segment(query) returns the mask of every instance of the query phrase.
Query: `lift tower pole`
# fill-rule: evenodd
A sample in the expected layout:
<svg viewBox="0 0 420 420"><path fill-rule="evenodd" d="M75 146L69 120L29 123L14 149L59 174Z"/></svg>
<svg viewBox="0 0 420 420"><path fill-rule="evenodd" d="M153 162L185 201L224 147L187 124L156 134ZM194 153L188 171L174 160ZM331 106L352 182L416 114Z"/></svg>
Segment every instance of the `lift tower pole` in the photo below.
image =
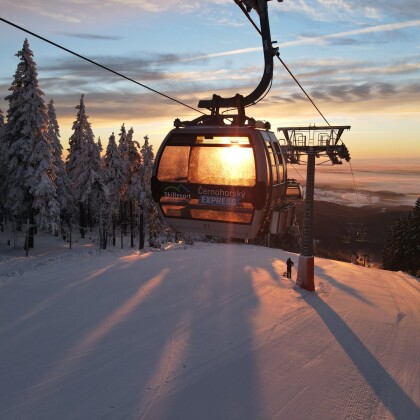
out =
<svg viewBox="0 0 420 420"><path fill-rule="evenodd" d="M328 157L327 161L333 164L342 164L342 159L349 161L350 157L347 147L341 141L341 136L344 130L350 129L350 126L330 126L322 127L311 126L307 127L282 127L278 128L278 132L282 132L284 136L284 144L283 149L288 163L301 164L301 155L307 155L307 177L304 210L303 230L301 248L298 264L297 284L304 289L311 291L315 291L314 276L314 255L313 236L314 214L313 210L315 179L315 162L317 157Z"/></svg>
<svg viewBox="0 0 420 420"><path fill-rule="evenodd" d="M308 290L313 291L315 290L314 281L314 267L313 224L313 206L315 177L315 164L316 152L310 147L307 152L308 159L307 164L307 171L306 188L304 206L303 230L301 246L301 254L299 257L298 267L297 282L300 286Z"/></svg>

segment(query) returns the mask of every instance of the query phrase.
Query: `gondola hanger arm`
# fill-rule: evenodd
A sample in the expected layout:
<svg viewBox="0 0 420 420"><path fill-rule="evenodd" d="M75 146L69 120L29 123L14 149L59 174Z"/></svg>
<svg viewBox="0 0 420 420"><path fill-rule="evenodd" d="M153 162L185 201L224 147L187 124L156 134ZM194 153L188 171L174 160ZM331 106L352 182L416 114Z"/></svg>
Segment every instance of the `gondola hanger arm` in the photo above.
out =
<svg viewBox="0 0 420 420"><path fill-rule="evenodd" d="M261 34L265 65L262 78L255 90L245 97L239 94L229 98L225 98L213 94L213 98L208 100L200 100L198 104L198 108L206 108L211 110L213 116L218 115L220 108L233 108L238 109L238 113L240 117L244 114L244 108L257 102L266 92L270 85L273 75L273 58L277 53L277 49L272 47L272 43L269 23L267 2L271 0L234 0L238 7L245 8L247 12L253 9L258 13L260 21ZM277 0L280 2L283 0Z"/></svg>

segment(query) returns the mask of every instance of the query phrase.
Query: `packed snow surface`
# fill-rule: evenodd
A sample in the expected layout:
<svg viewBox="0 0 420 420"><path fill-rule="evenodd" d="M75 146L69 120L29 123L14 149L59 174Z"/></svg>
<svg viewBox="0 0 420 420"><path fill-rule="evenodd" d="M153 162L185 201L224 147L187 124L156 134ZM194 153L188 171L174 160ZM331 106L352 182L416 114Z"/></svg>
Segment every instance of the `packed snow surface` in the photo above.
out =
<svg viewBox="0 0 420 420"><path fill-rule="evenodd" d="M297 256L279 250L247 245L201 243L190 246L170 244L160 251L110 250L101 252L88 244L67 248L37 248L26 258L23 252L0 248L0 419L218 419L420 419L420 287L417 280L405 274L382 271L329 260L315 259L315 293L306 292L295 286ZM294 261L293 280L284 277L285 262L290 255Z"/></svg>

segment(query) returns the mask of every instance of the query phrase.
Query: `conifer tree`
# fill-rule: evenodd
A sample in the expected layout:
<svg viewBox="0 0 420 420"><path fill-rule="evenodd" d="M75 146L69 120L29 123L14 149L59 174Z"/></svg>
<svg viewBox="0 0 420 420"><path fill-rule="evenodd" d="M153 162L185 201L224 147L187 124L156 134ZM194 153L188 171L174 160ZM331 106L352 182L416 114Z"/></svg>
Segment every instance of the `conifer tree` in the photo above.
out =
<svg viewBox="0 0 420 420"><path fill-rule="evenodd" d="M59 216L59 207L57 199L54 175L53 152L48 133L48 119L47 110L43 98L44 94L39 87L36 66L27 39L25 39L22 49L16 55L20 60L10 89L11 93L5 98L9 103L7 122L4 128L5 141L3 145L6 149L7 176L6 180L7 186L6 205L14 216L20 218L29 218L33 223L35 219L40 227L53 227L57 224Z"/></svg>
<svg viewBox="0 0 420 420"><path fill-rule="evenodd" d="M5 148L3 146L4 136L3 138L4 120L4 115L2 110L0 108L0 173L5 175L6 171L5 164L6 164L4 156L5 152ZM5 186L4 182L5 180L5 176L1 176L0 179L0 225L3 232L4 226L4 220L5 216L4 207L5 201L4 190Z"/></svg>
<svg viewBox="0 0 420 420"><path fill-rule="evenodd" d="M131 245L133 247L134 232L135 220L137 220L138 210L139 203L142 191L141 180L142 165L140 152L139 149L140 147L138 142L134 141L133 136L134 131L131 127L126 136L126 167L128 168L127 173L128 175L125 193L125 198L127 206L126 211L128 211L127 217L130 223Z"/></svg>
<svg viewBox="0 0 420 420"><path fill-rule="evenodd" d="M76 120L73 124L73 133L69 140L69 154L67 158L67 172L71 181L73 189L73 194L79 205L79 217L80 231L83 238L88 220L91 226L99 214L99 206L103 210L103 206L107 199L108 191L102 179L100 158L98 145L94 142L94 136L86 111L84 101L84 95L81 95L80 104L75 108L78 110Z"/></svg>
<svg viewBox="0 0 420 420"><path fill-rule="evenodd" d="M98 137L98 140L97 145L100 156L102 154L103 148L102 144L101 139L102 138Z"/></svg>
<svg viewBox="0 0 420 420"><path fill-rule="evenodd" d="M118 149L120 153L124 168L124 172L125 178L124 185L121 196L120 205L120 210L119 221L122 227L123 233L126 234L127 210L127 201L126 192L129 180L129 150L127 142L127 133L125 128L125 124L123 123L120 130L118 144Z"/></svg>
<svg viewBox="0 0 420 420"><path fill-rule="evenodd" d="M385 244L383 254L383 265L384 269L393 270L402 270L416 275L420 274L420 197L416 202L414 209L405 217L401 218L392 226Z"/></svg>
<svg viewBox="0 0 420 420"><path fill-rule="evenodd" d="M48 132L53 149L53 159L55 167L55 185L56 183L58 201L60 206L60 214L61 218L66 219L73 213L73 198L70 180L67 174L62 156L63 148L60 141L60 132L53 100L51 99L47 107L48 117L49 117Z"/></svg>
<svg viewBox="0 0 420 420"><path fill-rule="evenodd" d="M151 181L153 169L154 157L153 147L149 143L149 137L146 135L144 138L144 142L141 148L141 156L143 165L142 182L143 190L151 193Z"/></svg>
<svg viewBox="0 0 420 420"><path fill-rule="evenodd" d="M88 204L88 221L91 228L98 223L99 229L101 248L106 249L107 239L107 229L109 218L109 191L104 182L104 177L101 157L100 155L101 145L94 142L93 138L87 142L87 150L86 150L90 164L86 171L89 173L88 179L87 188L84 196Z"/></svg>
<svg viewBox="0 0 420 420"><path fill-rule="evenodd" d="M150 145L147 134L144 138L144 142L141 148L142 165L141 182L143 192L142 197L142 208L146 210L146 225L149 230L149 241L151 246L156 244L156 239L158 235L163 229L163 221L158 210L157 205L152 199L151 188L151 182L154 160L154 154L152 145Z"/></svg>
<svg viewBox="0 0 420 420"><path fill-rule="evenodd" d="M127 156L126 165L128 168L128 172L127 187L125 195L127 200L138 201L141 193L143 189L142 186L142 158L140 154L140 148L139 143L133 140L133 135L134 131L131 127L127 134L126 138Z"/></svg>
<svg viewBox="0 0 420 420"><path fill-rule="evenodd" d="M149 212L148 213L149 243L150 246L156 246L160 247L158 239L159 234L163 231L164 227L164 223L162 219L158 210L157 204L153 200L148 203Z"/></svg>
<svg viewBox="0 0 420 420"><path fill-rule="evenodd" d="M406 248L407 267L409 272L418 276L420 276L420 196L416 201L414 209L411 212L408 218L408 223L406 234L407 250Z"/></svg>
<svg viewBox="0 0 420 420"><path fill-rule="evenodd" d="M122 124L121 129L119 134L118 149L125 166L125 170L128 177L129 161L129 147L127 141L127 133L125 128L125 124Z"/></svg>
<svg viewBox="0 0 420 420"><path fill-rule="evenodd" d="M109 140L103 162L104 181L109 191L110 209L110 214L112 225L113 239L113 243L115 247L115 230L117 218L120 207L121 196L124 194L124 190L127 177L123 160L117 146L114 133L113 132L109 139Z"/></svg>
<svg viewBox="0 0 420 420"><path fill-rule="evenodd" d="M73 133L69 140L69 144L68 155L66 161L66 171L71 182L73 195L78 204L79 222L79 227L82 238L85 238L85 230L87 226L86 219L86 211L85 206L81 198L83 185L80 185L79 178L83 170L83 166L87 163L83 161L82 147L84 146L86 136L93 136L93 134L85 112L84 97L82 94L79 105L75 107L78 109L77 115L72 127Z"/></svg>
<svg viewBox="0 0 420 420"><path fill-rule="evenodd" d="M407 219L403 217L399 219L395 222L391 228L387 239L384 247L383 258L383 265L384 269L393 270L397 270L401 269L403 264L401 259L404 259L404 233L406 221Z"/></svg>
<svg viewBox="0 0 420 420"><path fill-rule="evenodd" d="M5 121L4 115L2 110L0 108L0 168L2 169L2 165L4 153L5 153L5 149L3 146L4 137L3 134L4 129ZM0 177L0 184L2 180L2 178L4 178L5 177ZM2 170L1 174L2 173L6 173Z"/></svg>
<svg viewBox="0 0 420 420"><path fill-rule="evenodd" d="M116 145L115 136L113 132L109 139L104 158L104 180L109 190L110 197L116 198L112 200L116 202L118 201L123 192L124 184L126 182L127 176L125 172L124 163Z"/></svg>

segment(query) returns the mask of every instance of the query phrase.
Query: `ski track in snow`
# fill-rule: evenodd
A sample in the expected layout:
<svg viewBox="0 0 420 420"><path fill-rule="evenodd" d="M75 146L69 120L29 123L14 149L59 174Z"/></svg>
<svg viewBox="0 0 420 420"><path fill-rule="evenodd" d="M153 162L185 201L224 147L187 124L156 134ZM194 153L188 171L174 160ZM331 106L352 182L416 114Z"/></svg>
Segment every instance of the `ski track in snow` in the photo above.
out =
<svg viewBox="0 0 420 420"><path fill-rule="evenodd" d="M419 281L407 275L366 268L335 261L316 259L316 293L306 292L282 275L288 255L297 263L297 256L280 250L241 245L197 244L193 246L169 245L166 250L95 250L85 241L72 249L50 250L47 246L28 258L8 249L0 261L0 419L26 419L231 419L419 419L420 390Z"/></svg>

